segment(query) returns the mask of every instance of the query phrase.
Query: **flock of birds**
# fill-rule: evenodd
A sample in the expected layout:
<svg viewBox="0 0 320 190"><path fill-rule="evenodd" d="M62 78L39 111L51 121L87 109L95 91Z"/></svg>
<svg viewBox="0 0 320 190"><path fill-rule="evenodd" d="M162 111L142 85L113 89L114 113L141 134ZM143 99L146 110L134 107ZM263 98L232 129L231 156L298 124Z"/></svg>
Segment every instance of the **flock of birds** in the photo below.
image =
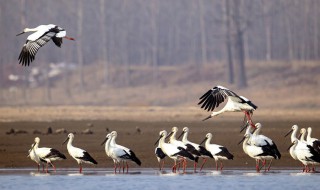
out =
<svg viewBox="0 0 320 190"><path fill-rule="evenodd" d="M253 112L258 108L250 100L222 86L216 86L202 95L198 104L202 109L213 112L208 116L203 121L221 114L225 112L244 112L244 122L247 124L242 128L246 130L243 140L238 143L243 143L243 149L246 154L256 160L256 170L259 172L264 166L266 171L270 170L273 159L280 159L281 155L275 143L269 138L260 133L262 125L259 123L254 124L252 118ZM233 156L226 147L215 144L210 144L213 135L209 132L202 143L198 144L188 140L189 129L186 126L180 136L176 138L178 128L174 126L169 134L164 130L159 132L158 147L154 150L159 162L163 162L159 166L162 170L164 158L168 157L174 160L174 164L171 171L175 172L182 165L184 171L186 170L187 160L194 161L194 170L195 172L199 158L203 159L200 171L208 158L213 158L216 163L216 168L218 171L218 163L220 160L220 171L223 167L221 160L232 160ZM25 28L21 34L28 32L35 32L28 36L26 41L19 56L19 63L27 67L33 61L38 50L52 39L56 46L61 47L62 39L75 40L73 38L66 36L66 31L62 28L52 24L47 25L41 25L35 28ZM307 132L304 128L300 130L301 137L296 137L299 126L295 125L292 128L291 140L292 144L288 150L293 159L298 160L303 164L303 171L308 172L315 171L315 165L320 164L320 140L311 137L312 128L308 128L308 133L306 139L305 138ZM122 162L123 173L126 166L128 172L128 165L127 161L132 161L141 166L141 162L136 156L133 151L123 146L116 144L115 140L117 136L117 132L113 131L107 135L104 142L106 154L114 161L114 170L121 169ZM49 163L54 169L53 161L66 159L65 155L52 148L38 148L40 140L37 136L29 152L29 157L38 164L38 170L41 163L46 163L47 172ZM74 136L71 132L65 142L68 141L67 148L70 155L76 160L80 167L80 174L82 171L82 163L97 164L87 151L83 150L72 145ZM226 100L227 101L224 107L219 111L212 111ZM266 162L269 161L268 168ZM182 137L181 141L177 140ZM203 142L206 145L202 146ZM169 141L165 142L167 138Z"/></svg>

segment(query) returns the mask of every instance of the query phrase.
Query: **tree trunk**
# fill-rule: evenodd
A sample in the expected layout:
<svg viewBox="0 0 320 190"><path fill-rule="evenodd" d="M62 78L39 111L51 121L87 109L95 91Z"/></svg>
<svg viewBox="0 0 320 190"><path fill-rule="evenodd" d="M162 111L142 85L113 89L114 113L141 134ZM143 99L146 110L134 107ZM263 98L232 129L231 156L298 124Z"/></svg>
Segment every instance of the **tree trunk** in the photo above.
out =
<svg viewBox="0 0 320 190"><path fill-rule="evenodd" d="M243 36L243 32L241 20L242 19L240 13L240 7L239 0L234 0L234 18L236 30L236 44L235 46L236 50L236 54L238 61L238 79L237 84L238 88L243 88L247 87L247 80L245 66L245 54Z"/></svg>
<svg viewBox="0 0 320 190"><path fill-rule="evenodd" d="M83 71L84 73L83 62L83 53L82 44L82 40L84 40L84 38L82 38L83 22L83 1L81 0L79 0L77 1L78 5L77 16L78 20L77 21L77 29L78 35L77 35L79 40L77 42L77 56L79 67L79 75L80 91L83 92L84 90L84 76Z"/></svg>
<svg viewBox="0 0 320 190"><path fill-rule="evenodd" d="M225 42L227 55L228 75L228 80L229 84L233 84L234 82L234 76L233 59L232 50L231 33L231 24L230 6L230 2L229 0L225 0L225 4L224 9L225 7L225 13L224 17L225 19L225 32L226 38Z"/></svg>
<svg viewBox="0 0 320 190"><path fill-rule="evenodd" d="M157 84L156 83L158 79L158 28L157 24L158 12L158 6L157 1L153 1L151 13L152 14L151 18L152 36L152 62L153 84Z"/></svg>
<svg viewBox="0 0 320 190"><path fill-rule="evenodd" d="M199 15L200 23L201 39L201 64L203 64L207 63L207 52L206 35L206 30L205 26L204 13L203 0L198 0L199 8Z"/></svg>
<svg viewBox="0 0 320 190"><path fill-rule="evenodd" d="M100 0L100 19L101 43L102 57L103 69L103 81L104 85L108 85L109 77L109 72L107 54L107 42L106 44L107 39L106 26L107 28L105 21L105 16L106 18L105 11L105 0Z"/></svg>

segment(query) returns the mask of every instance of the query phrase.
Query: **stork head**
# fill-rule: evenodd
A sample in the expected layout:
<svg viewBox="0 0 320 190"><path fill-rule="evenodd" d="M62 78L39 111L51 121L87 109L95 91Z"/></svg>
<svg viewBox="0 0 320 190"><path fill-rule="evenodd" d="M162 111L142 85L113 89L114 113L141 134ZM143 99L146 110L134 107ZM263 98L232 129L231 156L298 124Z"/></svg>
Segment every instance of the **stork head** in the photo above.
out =
<svg viewBox="0 0 320 190"><path fill-rule="evenodd" d="M101 144L101 146L106 143L107 140L111 137L111 133L107 134L105 139L104 140Z"/></svg>
<svg viewBox="0 0 320 190"><path fill-rule="evenodd" d="M65 144L70 138L71 142L74 138L74 134L73 133L69 133L67 137L62 144Z"/></svg>
<svg viewBox="0 0 320 190"><path fill-rule="evenodd" d="M18 36L27 32L34 32L38 30L35 28L31 29L33 28L25 28L22 32L16 35L17 36Z"/></svg>

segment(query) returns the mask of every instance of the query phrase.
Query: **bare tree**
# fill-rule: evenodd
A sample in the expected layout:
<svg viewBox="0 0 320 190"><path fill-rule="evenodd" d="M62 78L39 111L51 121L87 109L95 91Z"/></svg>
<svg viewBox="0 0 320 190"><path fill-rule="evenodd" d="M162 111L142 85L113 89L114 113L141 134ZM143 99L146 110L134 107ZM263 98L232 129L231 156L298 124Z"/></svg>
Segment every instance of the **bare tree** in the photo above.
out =
<svg viewBox="0 0 320 190"><path fill-rule="evenodd" d="M103 69L103 81L105 85L107 85L109 81L109 68L107 56L107 42L106 44L107 38L106 27L105 16L106 18L105 9L105 0L100 0L100 19L101 43L102 57Z"/></svg>
<svg viewBox="0 0 320 190"><path fill-rule="evenodd" d="M245 53L243 35L244 31L244 27L243 18L240 11L241 11L243 7L240 0L233 0L233 4L234 4L233 8L233 12L234 14L233 18L235 25L235 45L237 61L238 61L237 68L237 77L238 75L237 85L239 88L243 88L247 87L247 79L245 67Z"/></svg>
<svg viewBox="0 0 320 190"><path fill-rule="evenodd" d="M207 48L206 33L205 22L204 13L204 9L203 0L198 0L199 14L200 23L201 39L201 50L202 64L207 63Z"/></svg>
<svg viewBox="0 0 320 190"><path fill-rule="evenodd" d="M84 77L83 58L83 54L82 41L86 38L82 38L83 22L83 2L82 0L78 0L77 2L76 0L78 10L77 11L77 30L78 34L77 35L79 40L77 40L77 58L79 66L79 75L80 91L83 92L84 90Z"/></svg>
<svg viewBox="0 0 320 190"><path fill-rule="evenodd" d="M230 0L225 0L224 9L225 14L224 15L225 37L225 41L227 56L228 75L228 82L231 84L235 83L234 82L234 75L233 56L232 48L231 33L231 15L230 10L231 12L230 5Z"/></svg>

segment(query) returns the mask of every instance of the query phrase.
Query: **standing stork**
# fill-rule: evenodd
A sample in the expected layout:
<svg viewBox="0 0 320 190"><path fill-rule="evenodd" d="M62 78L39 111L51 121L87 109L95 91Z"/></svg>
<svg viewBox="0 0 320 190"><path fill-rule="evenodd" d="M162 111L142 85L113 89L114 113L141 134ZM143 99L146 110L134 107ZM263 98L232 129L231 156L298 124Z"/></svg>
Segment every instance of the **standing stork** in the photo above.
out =
<svg viewBox="0 0 320 190"><path fill-rule="evenodd" d="M203 158L203 163L200 170L201 170L205 163L208 157L213 158L213 155L204 147L196 143L190 142L188 139L189 129L188 127L184 127L182 132L178 138L179 139L182 135L182 141L187 147L187 149L186 150L190 152L190 151L195 150L201 155L198 156ZM194 162L194 172L196 172L196 168L197 162ZM195 155L193 156L197 156L199 155Z"/></svg>
<svg viewBox="0 0 320 190"><path fill-rule="evenodd" d="M18 59L20 65L20 63L24 66L29 66L31 62L35 59L35 56L38 50L48 42L52 39L56 46L61 47L62 42L62 38L64 38L69 40L73 40L75 39L67 36L66 37L66 33L65 29L53 24L50 24L46 25L41 25L35 28L26 28L20 33L15 36L18 36L27 32L34 32L34 33L28 36L27 39L26 43L24 44L21 52Z"/></svg>
<svg viewBox="0 0 320 190"><path fill-rule="evenodd" d="M158 142L162 151L170 158L174 160L174 164L172 168L172 172L176 173L177 161L184 162L185 158L187 158L191 160L195 160L194 156L184 149L184 148L176 146L176 145L168 143L165 143L165 139L167 136L167 131L164 130L159 132L159 137L157 141L155 142L155 146ZM185 170L184 171L185 173Z"/></svg>
<svg viewBox="0 0 320 190"><path fill-rule="evenodd" d="M202 120L204 121L210 118L221 114L225 112L244 112L247 119L252 127L255 128L251 118L253 111L257 109L257 106L253 104L250 100L242 96L239 96L234 92L222 86L215 86L200 97L198 105L201 105L201 108L208 111L212 111L216 108L223 102L227 99L227 103L226 104L221 110L216 112L212 112L209 116Z"/></svg>
<svg viewBox="0 0 320 190"><path fill-rule="evenodd" d="M119 163L122 161L122 162L126 162L126 167L127 171L126 171L128 174L128 169L129 167L127 161L131 161L136 163L137 165L141 166L141 162L138 157L137 157L133 151L126 147L116 144L115 140L117 137L117 132L115 131L113 131L109 134L111 134L111 140L109 150L110 156ZM116 164L115 166L115 173L116 171ZM124 171L124 164L123 166L123 173Z"/></svg>
<svg viewBox="0 0 320 190"><path fill-rule="evenodd" d="M199 144L203 144L205 141L205 146L206 150L208 150L212 155L216 163L216 170L218 170L218 162L220 159L220 170L224 169L223 168L223 164L221 160L233 160L234 156L230 153L226 147L220 145L214 144L210 144L211 138L212 140L212 135L211 133L207 133L206 138ZM200 170L202 169L203 165L202 166Z"/></svg>
<svg viewBox="0 0 320 190"><path fill-rule="evenodd" d="M189 146L185 145L186 144L179 140L177 140L176 135L178 131L178 128L173 126L171 131L166 138L166 139L169 138L169 143L174 145L178 147L180 147L184 149L191 154L192 154L195 159L191 160L195 162L194 165L195 167L198 160L200 155L201 155L193 146ZM183 163L183 167L185 171L186 168L186 165L187 163L186 158ZM180 163L178 166L178 170L180 165Z"/></svg>
<svg viewBox="0 0 320 190"><path fill-rule="evenodd" d="M30 150L29 148L28 155L27 157L31 157L29 158L34 161L35 162L36 162L38 169L38 173L40 170L40 166L42 163L43 170L44 172L44 163L47 163L43 160L40 160L39 156L35 153L34 147L34 143L33 145L32 143L31 148Z"/></svg>
<svg viewBox="0 0 320 190"><path fill-rule="evenodd" d="M31 150L33 151L34 149L34 152L41 162L47 163L46 166L46 172L48 172L48 164L50 164L56 171L56 169L52 162L58 160L62 160L66 159L65 155L60 152L57 150L53 148L51 148L43 147L39 148L40 138L38 137L36 137L33 144Z"/></svg>
<svg viewBox="0 0 320 190"><path fill-rule="evenodd" d="M244 138L238 143L239 145L242 141L243 143L243 149L246 154L252 158L254 158L256 161L256 171L259 172L260 172L260 161L264 160L275 159L277 158L277 155L271 150L269 145L264 145L260 146L252 144L253 143L249 144L249 141L252 136L251 135L246 133L244 136Z"/></svg>
<svg viewBox="0 0 320 190"><path fill-rule="evenodd" d="M307 130L308 131L307 138L307 143L310 145L320 154L320 141L318 139L314 138L311 137L312 132L312 128L310 127L308 127Z"/></svg>
<svg viewBox="0 0 320 190"><path fill-rule="evenodd" d="M265 146L263 147L270 149L268 150L274 153L274 156L268 157L270 161L267 169L266 166L266 159L262 160L262 166L260 169L264 166L265 166L265 171L269 171L273 160L273 158L278 159L282 158L281 157L281 154L278 149L274 141L268 137L264 135L260 134L261 128L262 128L262 124L260 123L256 123L255 126L256 128L251 137L249 141L251 145L259 146L260 147Z"/></svg>
<svg viewBox="0 0 320 190"><path fill-rule="evenodd" d="M98 164L91 156L88 152L84 150L73 146L72 143L74 138L74 134L73 133L69 133L68 136L62 144L63 144L67 141L68 141L67 146L68 153L69 153L71 157L72 157L76 160L79 165L79 173L82 173L82 163L93 164Z"/></svg>

